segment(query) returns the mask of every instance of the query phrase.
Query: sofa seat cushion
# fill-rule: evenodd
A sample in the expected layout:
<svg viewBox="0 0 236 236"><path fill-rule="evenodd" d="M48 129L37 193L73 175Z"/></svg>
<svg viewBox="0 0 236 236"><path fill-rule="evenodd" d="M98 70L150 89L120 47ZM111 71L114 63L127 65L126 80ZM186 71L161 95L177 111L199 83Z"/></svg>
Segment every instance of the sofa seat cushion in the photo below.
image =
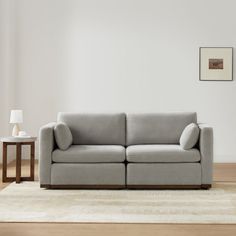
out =
<svg viewBox="0 0 236 236"><path fill-rule="evenodd" d="M72 145L68 149L64 151L59 149L56 149L52 154L52 158L53 162L64 163L119 163L124 162L125 158L125 149L123 146L115 145Z"/></svg>
<svg viewBox="0 0 236 236"><path fill-rule="evenodd" d="M187 162L199 162L200 160L200 154L198 150L196 149L185 150L180 147L180 145L135 145L127 147L126 153L126 157L128 162L141 163L164 163L168 162L172 163Z"/></svg>

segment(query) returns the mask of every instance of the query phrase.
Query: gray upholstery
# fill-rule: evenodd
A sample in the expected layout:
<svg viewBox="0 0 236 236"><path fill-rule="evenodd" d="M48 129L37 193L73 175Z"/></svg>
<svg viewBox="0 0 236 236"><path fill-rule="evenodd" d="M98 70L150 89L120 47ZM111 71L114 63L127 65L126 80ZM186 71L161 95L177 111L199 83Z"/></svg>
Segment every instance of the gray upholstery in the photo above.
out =
<svg viewBox="0 0 236 236"><path fill-rule="evenodd" d="M55 139L58 147L62 150L64 150L68 149L71 145L73 141L72 135L70 130L68 126L64 123L62 122L60 122L55 125L54 130Z"/></svg>
<svg viewBox="0 0 236 236"><path fill-rule="evenodd" d="M78 145L78 144L87 145L125 145L125 127L126 123L125 114L121 113L115 114L88 114L66 113L59 113L58 117L58 121L65 122L69 127L72 133L73 139L73 144Z"/></svg>
<svg viewBox="0 0 236 236"><path fill-rule="evenodd" d="M199 146L201 155L201 159L202 177L202 184L210 184L212 183L212 179L213 157L213 130L212 128L205 124L199 124L200 131Z"/></svg>
<svg viewBox="0 0 236 236"><path fill-rule="evenodd" d="M52 159L54 162L71 163L69 162L76 163L115 163L124 162L125 158L125 149L123 146L113 145L72 145L68 150L64 151L63 151L59 149L55 150L52 154Z"/></svg>
<svg viewBox="0 0 236 236"><path fill-rule="evenodd" d="M40 132L39 130L39 165L40 173L39 171L40 183L43 184L50 184L51 182L51 170L52 156L52 152L54 148L54 128L56 123L50 123L40 128Z"/></svg>
<svg viewBox="0 0 236 236"><path fill-rule="evenodd" d="M127 114L127 145L150 144L178 144L181 135L183 130L188 124L197 122L197 118L196 113L191 113L184 112L180 113L174 113L140 114Z"/></svg>
<svg viewBox="0 0 236 236"><path fill-rule="evenodd" d="M51 184L54 185L121 185L125 186L125 165L122 163L105 163L95 164L89 163L91 164L76 164L70 163L64 164L60 163L52 164L52 175Z"/></svg>
<svg viewBox="0 0 236 236"><path fill-rule="evenodd" d="M200 160L200 155L199 150L195 149L188 150L184 150L179 146L181 145L133 145L135 146L131 146L127 147L126 153L126 157L129 162L134 162L151 163L149 162L155 163L170 162L174 163L181 162L183 163L188 162L199 162Z"/></svg>
<svg viewBox="0 0 236 236"><path fill-rule="evenodd" d="M57 149L55 142L54 128L56 123L51 123L41 128L39 136L40 180L41 187L49 187L53 185L68 186L79 186L83 185L92 186L107 186L107 188L113 186L127 186L136 185L143 186L174 185L186 185L207 187L212 184L213 146L213 129L207 125L199 124L199 139L197 144L192 149L184 150L180 145L180 138L185 127L192 123L196 124L197 120L196 113L191 113L184 112L180 113L138 114L132 114L126 115L122 113L116 114L94 114L60 113L58 116L58 121L63 122L70 128L73 139L72 145L66 150ZM187 146L191 145L187 141Z"/></svg>
<svg viewBox="0 0 236 236"><path fill-rule="evenodd" d="M201 167L200 163L165 163L159 164L152 163L146 164L142 163L129 163L127 166L127 185L201 185Z"/></svg>
<svg viewBox="0 0 236 236"><path fill-rule="evenodd" d="M197 124L193 123L192 123L187 126L186 126L181 135L180 140L180 145L183 149L188 150L194 147L198 141L199 139L199 128Z"/></svg>

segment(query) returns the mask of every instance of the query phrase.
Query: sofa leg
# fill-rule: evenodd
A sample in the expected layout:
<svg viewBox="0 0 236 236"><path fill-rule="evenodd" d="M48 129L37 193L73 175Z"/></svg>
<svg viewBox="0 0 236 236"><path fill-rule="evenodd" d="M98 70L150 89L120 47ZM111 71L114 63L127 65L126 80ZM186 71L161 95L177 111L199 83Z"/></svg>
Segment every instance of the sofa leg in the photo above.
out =
<svg viewBox="0 0 236 236"><path fill-rule="evenodd" d="M202 183L201 188L207 190L211 188L213 186L210 184L203 184Z"/></svg>
<svg viewBox="0 0 236 236"><path fill-rule="evenodd" d="M51 185L49 184L40 184L40 188L44 188L49 189L51 188Z"/></svg>

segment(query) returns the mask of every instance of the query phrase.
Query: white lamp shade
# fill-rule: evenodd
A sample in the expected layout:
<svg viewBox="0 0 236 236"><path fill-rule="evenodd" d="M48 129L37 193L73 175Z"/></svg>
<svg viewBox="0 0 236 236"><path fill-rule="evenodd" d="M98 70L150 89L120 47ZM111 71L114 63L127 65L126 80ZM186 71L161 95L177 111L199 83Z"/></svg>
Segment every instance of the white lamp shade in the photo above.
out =
<svg viewBox="0 0 236 236"><path fill-rule="evenodd" d="M23 111L21 110L11 110L10 121L10 123L19 124L19 123L23 123Z"/></svg>

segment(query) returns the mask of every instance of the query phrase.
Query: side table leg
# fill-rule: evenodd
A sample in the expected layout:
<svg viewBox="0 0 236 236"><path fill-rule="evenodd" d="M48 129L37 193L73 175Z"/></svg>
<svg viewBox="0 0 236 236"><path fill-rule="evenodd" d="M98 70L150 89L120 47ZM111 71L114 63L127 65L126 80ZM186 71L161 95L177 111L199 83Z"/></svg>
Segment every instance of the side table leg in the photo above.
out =
<svg viewBox="0 0 236 236"><path fill-rule="evenodd" d="M5 143L3 143L3 156L2 171L2 181L5 182L6 182L7 176L7 144Z"/></svg>
<svg viewBox="0 0 236 236"><path fill-rule="evenodd" d="M34 175L35 161L35 145L34 141L31 145L31 154L30 169L30 177L31 181L34 181Z"/></svg>
<svg viewBox="0 0 236 236"><path fill-rule="evenodd" d="M21 179L21 143L17 143L16 146L17 150L16 151L16 183L20 183Z"/></svg>

